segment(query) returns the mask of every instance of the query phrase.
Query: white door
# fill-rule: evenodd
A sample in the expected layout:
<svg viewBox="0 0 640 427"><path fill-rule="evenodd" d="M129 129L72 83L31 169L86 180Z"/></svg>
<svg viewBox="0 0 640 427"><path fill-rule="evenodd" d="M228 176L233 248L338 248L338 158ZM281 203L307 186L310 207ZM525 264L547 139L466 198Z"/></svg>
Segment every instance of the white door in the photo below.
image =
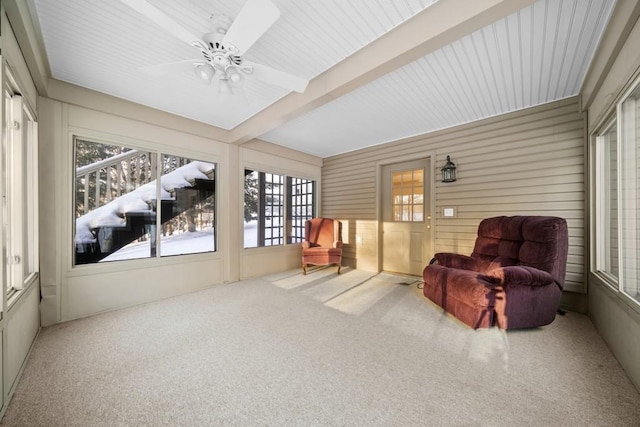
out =
<svg viewBox="0 0 640 427"><path fill-rule="evenodd" d="M426 264L431 241L431 227L429 179L430 159L419 160L387 165L382 168L382 242L382 267L384 271L395 272L420 276Z"/></svg>

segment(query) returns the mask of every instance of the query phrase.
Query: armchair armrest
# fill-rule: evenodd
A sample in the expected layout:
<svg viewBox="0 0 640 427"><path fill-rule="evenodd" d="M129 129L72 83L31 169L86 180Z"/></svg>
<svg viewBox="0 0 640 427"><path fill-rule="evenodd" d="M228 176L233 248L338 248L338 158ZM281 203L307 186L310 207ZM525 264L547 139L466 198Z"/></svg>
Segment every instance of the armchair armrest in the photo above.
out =
<svg viewBox="0 0 640 427"><path fill-rule="evenodd" d="M305 240L305 241L302 242L302 247L303 249L307 249L311 247L311 246L310 242Z"/></svg>
<svg viewBox="0 0 640 427"><path fill-rule="evenodd" d="M341 248L343 246L343 242L341 241L333 241L333 248Z"/></svg>
<svg viewBox="0 0 640 427"><path fill-rule="evenodd" d="M548 272L527 266L508 266L493 269L485 273L488 279L493 282L499 282L504 286L516 285L527 286L542 286L554 283L554 279Z"/></svg>
<svg viewBox="0 0 640 427"><path fill-rule="evenodd" d="M482 271L481 263L477 260L468 256L460 254L452 253L436 253L431 263L436 263L445 267L465 270L476 271Z"/></svg>

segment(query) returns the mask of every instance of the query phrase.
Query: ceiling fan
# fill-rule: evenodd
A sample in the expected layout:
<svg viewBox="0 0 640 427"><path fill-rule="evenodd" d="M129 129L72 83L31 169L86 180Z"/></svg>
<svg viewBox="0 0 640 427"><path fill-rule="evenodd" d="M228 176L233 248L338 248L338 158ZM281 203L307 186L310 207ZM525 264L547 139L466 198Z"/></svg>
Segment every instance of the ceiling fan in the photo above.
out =
<svg viewBox="0 0 640 427"><path fill-rule="evenodd" d="M246 60L243 56L280 16L279 9L269 0L247 0L237 17L233 21L225 15L217 15L212 20L215 28L201 37L196 36L151 4L146 0L121 0L121 2L140 13L153 22L179 39L199 50L202 58L144 67L145 71L154 75L161 75L191 68L203 83L210 84L214 77L218 80L218 93L234 93L234 88L241 87L245 74L261 81L301 93L306 89L308 81L300 77L260 64Z"/></svg>

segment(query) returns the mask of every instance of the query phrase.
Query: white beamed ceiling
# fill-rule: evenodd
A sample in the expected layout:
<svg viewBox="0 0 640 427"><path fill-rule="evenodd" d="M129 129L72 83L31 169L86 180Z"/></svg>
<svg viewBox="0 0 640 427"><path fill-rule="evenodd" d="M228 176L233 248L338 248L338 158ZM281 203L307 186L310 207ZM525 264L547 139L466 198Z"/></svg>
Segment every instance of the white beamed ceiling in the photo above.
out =
<svg viewBox="0 0 640 427"><path fill-rule="evenodd" d="M243 143L250 136L323 157L420 134L576 95L578 93L616 0L557 0L519 1L526 7L490 21L489 25L475 29L411 62L398 61L398 67L374 79L352 79L350 88L338 94L327 92L329 100L312 94L290 94L285 90L246 77L244 87L246 102L239 97L221 98L214 86L203 86L191 72L152 78L139 69L145 66L199 57L199 53L116 0L29 0L42 36L52 78L64 81L229 130L229 142ZM402 23L432 12L434 0L272 0L281 11L281 17L247 53L246 58L311 80L308 91L316 91L324 76L359 51L373 49L379 37L392 35ZM150 0L157 7L196 35L210 31L210 15L219 12L235 18L245 0ZM370 65L363 63L357 75L366 75ZM458 0L438 0L443 3L465 4ZM391 59L393 53L380 52Z"/></svg>

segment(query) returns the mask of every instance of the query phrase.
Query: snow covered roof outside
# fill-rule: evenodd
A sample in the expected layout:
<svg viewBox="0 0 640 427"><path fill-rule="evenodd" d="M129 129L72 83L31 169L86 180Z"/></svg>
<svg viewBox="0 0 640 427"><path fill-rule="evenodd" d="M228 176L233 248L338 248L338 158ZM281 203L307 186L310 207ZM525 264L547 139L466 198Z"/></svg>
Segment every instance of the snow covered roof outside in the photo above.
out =
<svg viewBox="0 0 640 427"><path fill-rule="evenodd" d="M125 225L125 214L131 212L151 212L152 201L156 199L156 179L126 194L121 196L102 206L76 219L76 229L75 244L96 243L96 238L91 230L100 227L117 227ZM177 188L191 187L193 179L211 179L205 174L215 169L215 164L198 161L194 161L167 174L161 176L161 185L160 194L161 200L172 200L171 191Z"/></svg>

